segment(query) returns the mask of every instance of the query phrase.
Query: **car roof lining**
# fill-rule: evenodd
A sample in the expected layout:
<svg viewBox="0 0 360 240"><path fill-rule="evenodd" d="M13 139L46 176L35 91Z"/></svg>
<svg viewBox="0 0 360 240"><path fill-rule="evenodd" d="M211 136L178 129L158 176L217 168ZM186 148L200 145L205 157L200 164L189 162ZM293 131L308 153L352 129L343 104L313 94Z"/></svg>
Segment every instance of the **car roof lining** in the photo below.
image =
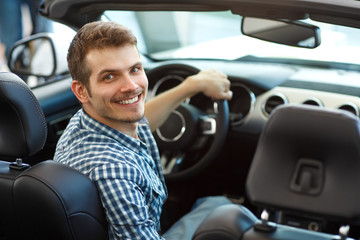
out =
<svg viewBox="0 0 360 240"><path fill-rule="evenodd" d="M109 0L109 3L100 2L96 0L77 0L79 1L67 0L58 1L50 0L45 0L40 9L40 13L44 16L54 20L71 26L76 29L90 21L99 20L104 10L122 10L145 11L165 11L169 10L178 11L221 11L230 10L235 14L246 16L280 19L296 20L309 18L323 22L339 24L352 27L360 27L360 2L353 0L289 0L274 0L270 2L267 0L240 0L236 1L226 0L219 1L209 0L194 0L190 2L186 1L179 3L179 0L175 1L163 1L151 2L144 0L130 1L130 0L118 2Z"/></svg>

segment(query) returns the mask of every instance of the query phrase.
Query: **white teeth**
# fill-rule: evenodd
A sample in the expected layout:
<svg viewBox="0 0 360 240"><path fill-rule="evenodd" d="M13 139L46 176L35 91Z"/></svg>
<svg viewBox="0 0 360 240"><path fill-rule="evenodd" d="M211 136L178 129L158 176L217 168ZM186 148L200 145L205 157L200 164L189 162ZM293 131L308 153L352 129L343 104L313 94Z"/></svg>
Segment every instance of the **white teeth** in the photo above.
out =
<svg viewBox="0 0 360 240"><path fill-rule="evenodd" d="M120 104L130 104L134 103L138 101L138 96L135 97L131 99L123 100L119 101Z"/></svg>

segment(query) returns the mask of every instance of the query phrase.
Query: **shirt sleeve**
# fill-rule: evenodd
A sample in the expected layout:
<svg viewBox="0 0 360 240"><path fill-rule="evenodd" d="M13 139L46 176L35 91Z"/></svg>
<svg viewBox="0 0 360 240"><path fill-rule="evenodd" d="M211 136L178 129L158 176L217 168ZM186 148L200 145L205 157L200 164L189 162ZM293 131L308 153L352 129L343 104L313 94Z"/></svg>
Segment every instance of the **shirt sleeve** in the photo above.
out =
<svg viewBox="0 0 360 240"><path fill-rule="evenodd" d="M95 169L97 177L95 181L99 191L103 206L106 212L107 220L109 224L109 239L162 239L157 232L157 224L149 215L149 208L145 200L144 194L140 187L134 181L130 180L125 176L118 176L114 179L114 175L118 175L118 171L117 173L108 165L105 167ZM133 176L135 173L129 174Z"/></svg>

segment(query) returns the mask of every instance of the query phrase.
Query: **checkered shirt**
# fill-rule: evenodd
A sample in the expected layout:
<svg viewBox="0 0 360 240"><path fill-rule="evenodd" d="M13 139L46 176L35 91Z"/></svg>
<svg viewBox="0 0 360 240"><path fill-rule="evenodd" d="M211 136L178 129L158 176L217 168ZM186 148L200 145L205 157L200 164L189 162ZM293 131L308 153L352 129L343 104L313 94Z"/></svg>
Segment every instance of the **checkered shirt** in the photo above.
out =
<svg viewBox="0 0 360 240"><path fill-rule="evenodd" d="M57 145L54 160L70 166L85 174L96 183L109 225L109 239L162 239L158 233L160 229L160 218L162 206L167 196L167 192L161 167L158 149L149 127L147 120L144 118L139 122L138 129L139 140L130 137L112 128L97 121L89 116L81 109L73 116Z"/></svg>

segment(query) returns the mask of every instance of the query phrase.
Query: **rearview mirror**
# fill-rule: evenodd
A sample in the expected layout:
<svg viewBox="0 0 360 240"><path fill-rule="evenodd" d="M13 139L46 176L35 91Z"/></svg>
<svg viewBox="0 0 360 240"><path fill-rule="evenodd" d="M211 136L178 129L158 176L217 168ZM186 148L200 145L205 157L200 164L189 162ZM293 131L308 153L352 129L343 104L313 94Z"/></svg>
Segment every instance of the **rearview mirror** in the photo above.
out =
<svg viewBox="0 0 360 240"><path fill-rule="evenodd" d="M315 48L320 45L321 40L320 35L320 29L316 26L309 24L301 22L297 22L281 20L264 19L260 18L248 17L243 17L241 27L242 34L252 37L263 40L286 45L305 48Z"/></svg>

